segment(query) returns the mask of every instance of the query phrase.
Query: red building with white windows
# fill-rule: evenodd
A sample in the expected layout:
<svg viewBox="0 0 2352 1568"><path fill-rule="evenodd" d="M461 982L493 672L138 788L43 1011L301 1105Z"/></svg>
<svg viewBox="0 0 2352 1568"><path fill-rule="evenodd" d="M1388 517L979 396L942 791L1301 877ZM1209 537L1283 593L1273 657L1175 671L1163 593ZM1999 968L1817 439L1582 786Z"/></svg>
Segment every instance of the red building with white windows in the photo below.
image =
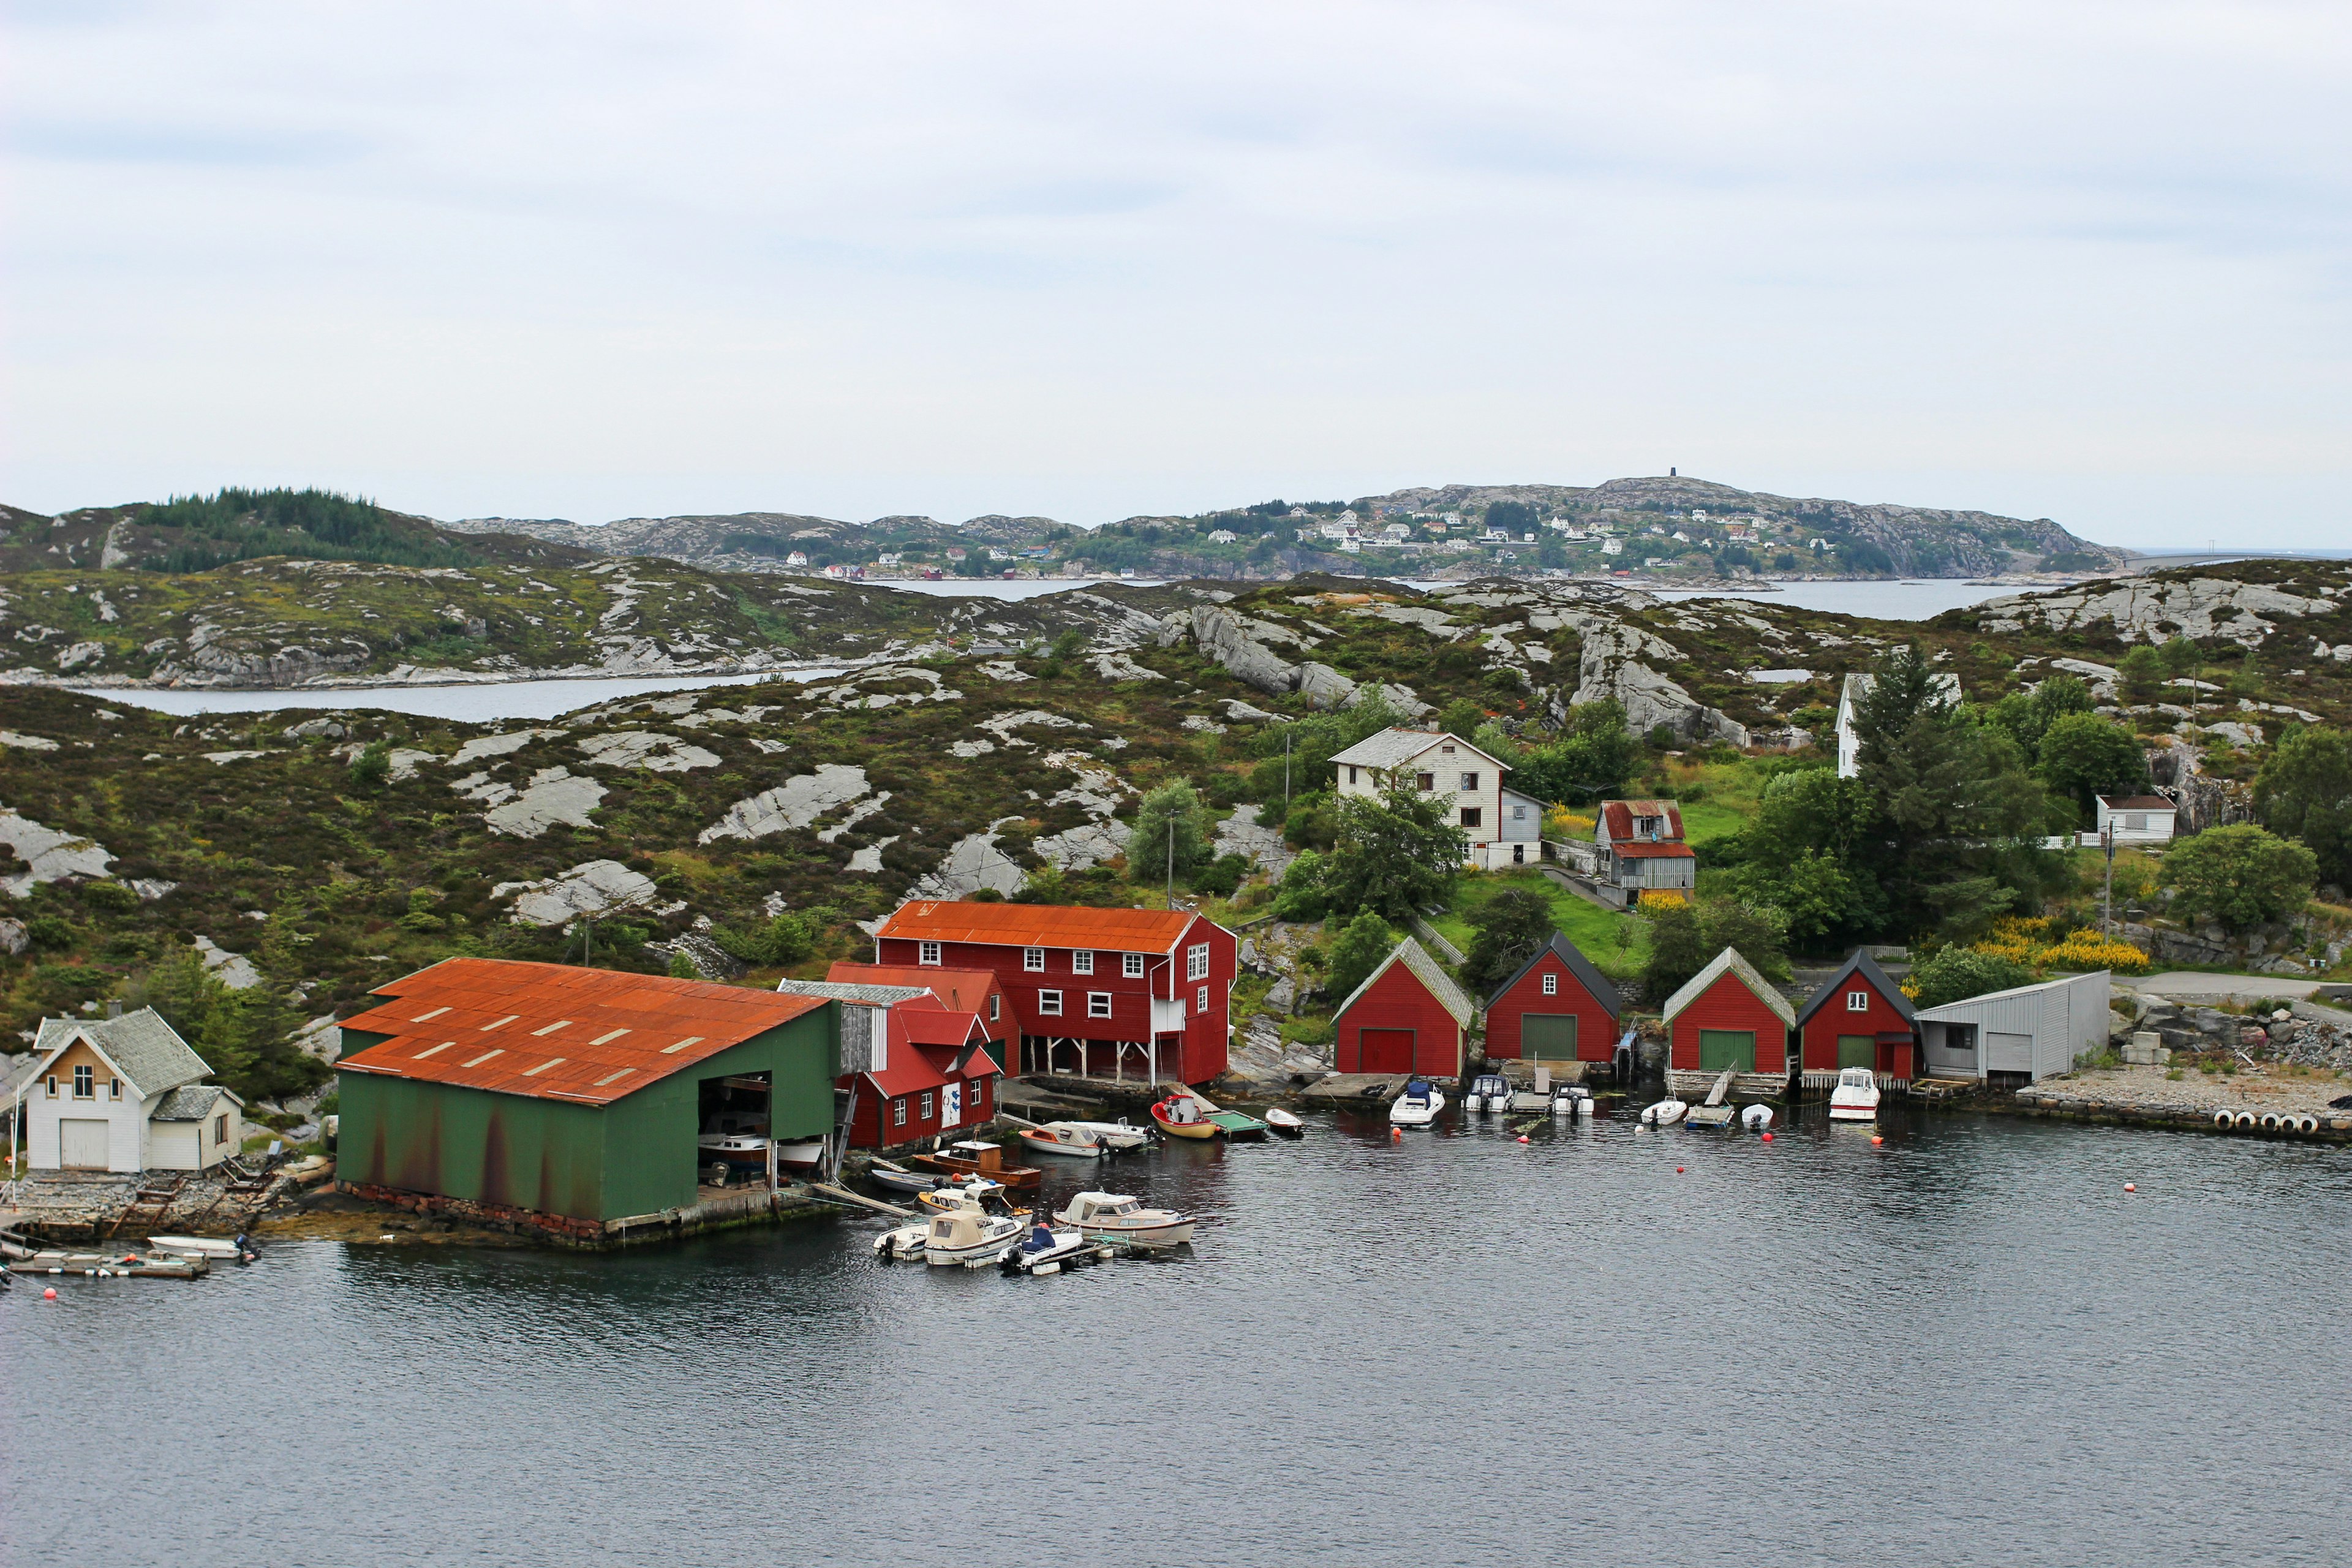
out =
<svg viewBox="0 0 2352 1568"><path fill-rule="evenodd" d="M1342 1073L1401 1073L1427 1078L1457 1079L1465 1073L1466 1033L1475 1017L1475 1005L1413 938L1406 937L1335 1012L1335 1068Z"/></svg>
<svg viewBox="0 0 2352 1568"><path fill-rule="evenodd" d="M1842 1068L1868 1067L1883 1080L1899 1083L1912 1080L1917 1044L1915 1009L1910 1001L1865 951L1857 949L1841 970L1811 996L1797 1015L1804 1082L1809 1088L1832 1084Z"/></svg>
<svg viewBox="0 0 2352 1568"><path fill-rule="evenodd" d="M818 981L782 980L777 987L781 993L823 998L837 1005L840 1056L845 1068L835 1086L846 1103L836 1102L835 1118L847 1117L852 1148L887 1148L977 1126L993 1119L1000 1065L991 1050L992 1034L980 1012L944 1005L941 995L922 984L898 984L860 974ZM991 976L966 974L962 985L942 987L959 997L982 983L992 984Z"/></svg>
<svg viewBox="0 0 2352 1568"><path fill-rule="evenodd" d="M1228 1060L1229 996L1235 973L1236 942L1233 933L1197 914L1183 911L955 901L912 901L887 917L877 936L877 963L902 970L985 970L995 976L1021 1044L1010 1071L1074 1072L1090 1076L1204 1084L1224 1072Z"/></svg>
<svg viewBox="0 0 2352 1568"><path fill-rule="evenodd" d="M837 961L829 965L827 982L909 987L926 991L942 1008L977 1016L983 1024L987 1050L1001 1069L1010 1061L1009 1045L1016 1032L1008 1015L1003 991L993 973L984 970L929 969Z"/></svg>
<svg viewBox="0 0 2352 1568"><path fill-rule="evenodd" d="M1486 1055L1488 1058L1573 1061L1605 1064L1613 1060L1623 1002L1617 987L1563 933L1558 932L1492 994L1486 1005Z"/></svg>

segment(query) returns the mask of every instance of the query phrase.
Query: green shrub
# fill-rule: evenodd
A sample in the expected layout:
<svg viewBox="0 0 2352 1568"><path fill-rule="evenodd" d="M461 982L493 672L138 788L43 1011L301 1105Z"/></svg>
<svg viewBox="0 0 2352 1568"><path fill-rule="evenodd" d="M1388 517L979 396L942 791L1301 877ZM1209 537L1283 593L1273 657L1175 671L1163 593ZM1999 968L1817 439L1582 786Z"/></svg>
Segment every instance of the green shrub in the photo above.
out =
<svg viewBox="0 0 2352 1568"><path fill-rule="evenodd" d="M1943 948L1918 963L1910 978L1916 990L1914 1005L1924 1009L1979 995L2032 984L2035 972L2011 959L1955 945Z"/></svg>

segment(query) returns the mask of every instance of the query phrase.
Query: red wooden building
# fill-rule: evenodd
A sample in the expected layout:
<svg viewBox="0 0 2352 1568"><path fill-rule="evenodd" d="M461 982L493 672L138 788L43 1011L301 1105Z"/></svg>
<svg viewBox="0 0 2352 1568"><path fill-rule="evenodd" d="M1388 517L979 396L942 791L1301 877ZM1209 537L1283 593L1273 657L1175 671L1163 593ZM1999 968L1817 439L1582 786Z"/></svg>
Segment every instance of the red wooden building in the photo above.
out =
<svg viewBox="0 0 2352 1568"><path fill-rule="evenodd" d="M987 971L995 976L1021 1044L1016 1069L1204 1084L1226 1070L1230 993L1235 974L1236 943L1233 932L1188 911L949 901L915 901L903 905L886 921L877 937L877 963L896 968Z"/></svg>
<svg viewBox="0 0 2352 1568"><path fill-rule="evenodd" d="M851 1147L885 1150L977 1126L995 1117L995 1085L1001 1073L973 1028L970 1038L960 1043L950 1038L960 1025L976 1026L973 1016L928 1009L893 1010L894 1025L902 1017L911 1025L904 1042L893 1041L887 1066L843 1078L845 1087L852 1078L858 1079L851 1115Z"/></svg>
<svg viewBox="0 0 2352 1568"><path fill-rule="evenodd" d="M1465 1034L1475 1014L1472 1002L1414 939L1408 937L1349 996L1336 1013L1336 1068L1339 1072L1410 1073L1417 1077L1457 1079L1465 1072Z"/></svg>
<svg viewBox="0 0 2352 1568"><path fill-rule="evenodd" d="M942 1008L978 1016L985 1027L988 1050L1001 1069L1008 1065L1008 1043L1014 1030L1008 1017L1004 994L993 973L984 970L931 969L836 961L830 965L826 978L829 982L908 987L927 991Z"/></svg>
<svg viewBox="0 0 2352 1568"><path fill-rule="evenodd" d="M1558 932L1486 1002L1486 1056L1497 1059L1533 1059L1607 1063L1613 1058L1622 1005L1618 988L1563 934Z"/></svg>
<svg viewBox="0 0 2352 1568"><path fill-rule="evenodd" d="M1668 1088L1674 1093L1704 1089L1726 1068L1736 1073L1736 1093L1760 1093L1784 1088L1791 1069L1789 1048L1796 1021L1790 1003L1735 949L1727 947L1668 1000L1663 1013L1669 1034Z"/></svg>
<svg viewBox="0 0 2352 1568"><path fill-rule="evenodd" d="M1808 1000L1797 1016L1802 1071L1806 1084L1816 1088L1833 1082L1838 1070L1852 1066L1869 1067L1883 1080L1910 1082L1917 1055L1916 1015L1911 1003L1865 951L1856 949L1841 970Z"/></svg>

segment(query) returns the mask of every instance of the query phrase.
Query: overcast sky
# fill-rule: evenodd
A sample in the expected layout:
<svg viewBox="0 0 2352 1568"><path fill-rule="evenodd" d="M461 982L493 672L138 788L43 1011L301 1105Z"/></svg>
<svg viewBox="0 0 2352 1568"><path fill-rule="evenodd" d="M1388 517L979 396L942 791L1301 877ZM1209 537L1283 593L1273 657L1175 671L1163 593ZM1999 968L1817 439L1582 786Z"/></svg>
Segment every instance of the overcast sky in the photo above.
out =
<svg viewBox="0 0 2352 1568"><path fill-rule="evenodd" d="M2350 546L2352 5L2121 4L1266 4L450 5L0 3L5 192L0 192L0 499L49 511L234 483L322 483L434 515L612 517L715 510L1046 514L1075 521L1453 481L1585 483L1669 468L1751 489L2046 515L2108 543Z"/></svg>

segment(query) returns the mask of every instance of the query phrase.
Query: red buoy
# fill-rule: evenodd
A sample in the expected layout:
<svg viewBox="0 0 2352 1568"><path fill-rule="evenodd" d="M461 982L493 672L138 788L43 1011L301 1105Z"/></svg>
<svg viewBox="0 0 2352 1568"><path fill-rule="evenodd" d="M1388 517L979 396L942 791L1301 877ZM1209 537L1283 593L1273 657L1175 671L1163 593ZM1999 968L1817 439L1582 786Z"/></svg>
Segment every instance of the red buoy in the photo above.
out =
<svg viewBox="0 0 2352 1568"><path fill-rule="evenodd" d="M44 1289L44 1299L49 1300L56 1300L58 1294L56 1289L52 1287Z"/></svg>
<svg viewBox="0 0 2352 1568"><path fill-rule="evenodd" d="M2126 1193L2136 1193L2137 1188L2135 1184L2126 1183L2125 1188Z"/></svg>
<svg viewBox="0 0 2352 1568"><path fill-rule="evenodd" d="M1676 1169L1677 1173L1684 1173L1685 1168L1679 1166Z"/></svg>
<svg viewBox="0 0 2352 1568"><path fill-rule="evenodd" d="M1518 1135L1517 1142L1521 1144L1528 1144L1530 1141L1529 1137L1526 1134Z"/></svg>
<svg viewBox="0 0 2352 1568"><path fill-rule="evenodd" d="M1871 1141L1874 1147L1879 1146L1883 1145L1883 1137L1879 1135L1874 1135Z"/></svg>
<svg viewBox="0 0 2352 1568"><path fill-rule="evenodd" d="M1772 1141L1774 1135L1768 1131L1761 1133L1761 1141L1768 1142Z"/></svg>
<svg viewBox="0 0 2352 1568"><path fill-rule="evenodd" d="M1402 1136L1401 1129L1391 1127L1391 1136L1392 1142L1401 1142Z"/></svg>

